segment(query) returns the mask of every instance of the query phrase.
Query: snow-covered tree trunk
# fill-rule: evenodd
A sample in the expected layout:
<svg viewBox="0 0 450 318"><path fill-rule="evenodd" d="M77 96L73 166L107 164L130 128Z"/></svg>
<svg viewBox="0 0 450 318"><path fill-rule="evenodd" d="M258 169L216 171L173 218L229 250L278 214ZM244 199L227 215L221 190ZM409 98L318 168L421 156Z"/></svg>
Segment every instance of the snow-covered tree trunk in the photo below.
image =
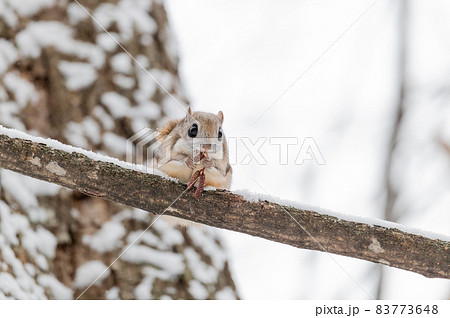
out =
<svg viewBox="0 0 450 318"><path fill-rule="evenodd" d="M177 99L185 101L178 78L176 50L168 27L166 13L159 1L144 0L140 1L124 0L109 1L87 0L76 2L60 0L35 0L31 2L0 0L0 124L36 135L52 137L66 143L125 159L125 139L147 127L161 126L164 116L179 117L182 107L156 83L154 78ZM33 179L5 170L0 170L0 298L76 298L82 294L81 299L122 299L237 298L236 292L220 239L215 233L194 228L179 231L160 219L85 292L88 287L153 220L147 212L116 204ZM140 66L114 41L113 36L135 58ZM100 26L88 14L82 6L93 16Z"/></svg>

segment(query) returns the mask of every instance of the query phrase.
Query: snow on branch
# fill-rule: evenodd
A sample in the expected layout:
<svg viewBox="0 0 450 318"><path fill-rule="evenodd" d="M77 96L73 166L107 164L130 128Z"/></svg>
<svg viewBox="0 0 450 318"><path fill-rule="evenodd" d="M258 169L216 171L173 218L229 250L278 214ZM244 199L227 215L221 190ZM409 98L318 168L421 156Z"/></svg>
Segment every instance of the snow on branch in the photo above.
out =
<svg viewBox="0 0 450 318"><path fill-rule="evenodd" d="M168 210L167 207L186 189L186 185L152 174L144 173L130 164L108 157L62 144L56 141L32 136L0 126L0 167L42 180L77 190L88 195L99 197L148 211L153 214L160 214L166 209L165 214L216 227L244 233L297 247L342 255L374 262L418 273L428 277L450 278L450 240L443 235L432 238L412 233L405 227L386 222L367 222L362 218L345 219L329 213L294 207L266 200L256 200L224 190L206 191L200 199L195 199L191 190L182 195Z"/></svg>

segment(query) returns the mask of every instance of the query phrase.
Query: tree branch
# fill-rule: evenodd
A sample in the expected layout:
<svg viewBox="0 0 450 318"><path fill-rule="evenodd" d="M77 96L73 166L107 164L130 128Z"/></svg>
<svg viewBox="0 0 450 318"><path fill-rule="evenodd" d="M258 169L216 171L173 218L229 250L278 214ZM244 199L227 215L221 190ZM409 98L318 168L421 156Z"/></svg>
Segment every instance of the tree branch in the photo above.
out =
<svg viewBox="0 0 450 318"><path fill-rule="evenodd" d="M0 131L0 167L39 179L58 184L91 195L145 210L154 214L160 214L170 205L165 214L216 227L235 231L302 248L323 251L322 246L327 252L370 261L418 273L428 277L450 278L450 242L432 239L391 228L345 220L311 211L302 210L268 201L251 202L236 194L221 190L215 191L206 191L199 200L195 199L191 190L183 195L172 205L173 201L186 189L186 185L168 180L158 176L128 169L113 163L94 160L84 154L56 149L23 134L19 135L24 139L10 137ZM291 216L302 226L292 220Z"/></svg>

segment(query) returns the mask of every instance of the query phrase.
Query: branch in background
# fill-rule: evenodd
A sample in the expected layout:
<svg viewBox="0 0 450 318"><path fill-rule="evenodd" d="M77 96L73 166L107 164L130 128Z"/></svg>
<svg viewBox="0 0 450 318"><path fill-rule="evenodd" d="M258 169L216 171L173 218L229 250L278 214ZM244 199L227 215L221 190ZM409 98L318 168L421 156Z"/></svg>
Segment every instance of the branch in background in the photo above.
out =
<svg viewBox="0 0 450 318"><path fill-rule="evenodd" d="M350 221L312 211L303 210L267 201L252 202L239 195L226 191L206 191L199 200L194 198L192 191L185 193L167 210L165 214L216 227L244 233L301 248L323 251L318 243L331 253L362 259L418 273L428 277L450 278L450 242L432 239L391 228ZM2 128L0 132L0 167L39 179L61 185L89 195L99 197L148 211L154 214L160 214L186 189L186 185L174 182L158 176L125 168L121 165L109 162L94 160L95 156L90 156L78 152L68 146L59 144L58 149L51 147L41 139ZM292 216L305 230L292 220Z"/></svg>
<svg viewBox="0 0 450 318"><path fill-rule="evenodd" d="M407 65L408 33L408 25L409 7L408 0L400 0L397 7L398 13L398 54L397 58L398 68L398 94L394 107L395 113L390 136L388 140L387 155L384 170L384 188L386 191L386 195L384 211L384 219L395 222L399 219L401 213L394 211L394 207L397 201L399 195L399 191L394 185L392 181L394 169L395 153L399 141L399 137L403 122L405 112L407 95ZM382 299L384 280L384 267L379 267L379 277L376 298Z"/></svg>
<svg viewBox="0 0 450 318"><path fill-rule="evenodd" d="M441 138L439 138L438 143L443 150L450 156L450 143L448 143Z"/></svg>

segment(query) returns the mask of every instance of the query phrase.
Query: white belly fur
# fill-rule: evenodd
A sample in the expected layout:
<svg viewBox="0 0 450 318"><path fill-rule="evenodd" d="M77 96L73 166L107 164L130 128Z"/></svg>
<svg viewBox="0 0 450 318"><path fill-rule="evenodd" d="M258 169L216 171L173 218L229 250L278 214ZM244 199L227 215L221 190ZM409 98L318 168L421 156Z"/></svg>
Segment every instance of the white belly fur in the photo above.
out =
<svg viewBox="0 0 450 318"><path fill-rule="evenodd" d="M206 179L205 184L207 186L211 186L220 189L229 189L231 185L231 174L228 174L225 176L218 170L214 167L210 167L212 168L205 169L205 175Z"/></svg>
<svg viewBox="0 0 450 318"><path fill-rule="evenodd" d="M182 182L184 183L188 183L191 177L193 170L191 169L183 162L172 160L171 160L159 168L161 170L170 176L178 179Z"/></svg>

